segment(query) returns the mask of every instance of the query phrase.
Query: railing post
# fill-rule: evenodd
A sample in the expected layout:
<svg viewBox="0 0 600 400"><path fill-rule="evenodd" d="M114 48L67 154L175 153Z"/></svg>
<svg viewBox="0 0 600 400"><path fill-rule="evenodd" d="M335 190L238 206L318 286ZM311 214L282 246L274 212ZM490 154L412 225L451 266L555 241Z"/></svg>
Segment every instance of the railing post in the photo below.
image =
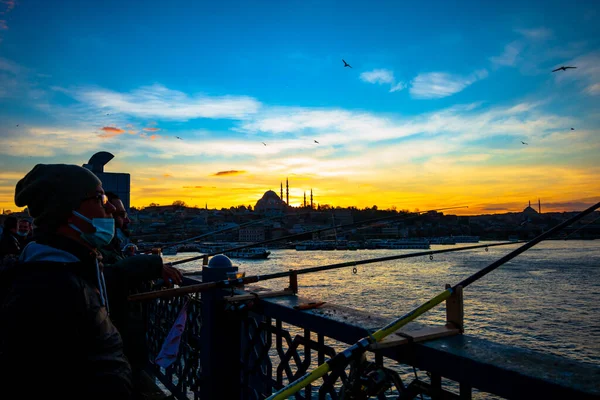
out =
<svg viewBox="0 0 600 400"><path fill-rule="evenodd" d="M458 286L455 291L446 301L446 319L447 321L446 326L455 328L459 329L462 334L464 331L464 314L463 297L463 293L462 286ZM446 284L446 289L452 286Z"/></svg>
<svg viewBox="0 0 600 400"><path fill-rule="evenodd" d="M202 303L201 350L200 354L202 375L200 387L200 396L201 400L222 399L240 399L242 392L240 381L241 367L240 363L241 355L241 320L235 313L225 310L224 295L231 294L224 290L210 290L202 293ZM228 273L237 272L238 268L231 266L216 266L210 267L210 263L202 269L203 282L221 281L228 278Z"/></svg>

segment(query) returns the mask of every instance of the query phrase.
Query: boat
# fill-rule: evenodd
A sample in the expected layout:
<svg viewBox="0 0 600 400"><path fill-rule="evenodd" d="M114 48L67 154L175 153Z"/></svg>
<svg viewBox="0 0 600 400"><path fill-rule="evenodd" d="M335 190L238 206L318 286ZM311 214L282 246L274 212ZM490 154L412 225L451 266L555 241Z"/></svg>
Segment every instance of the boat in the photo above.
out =
<svg viewBox="0 0 600 400"><path fill-rule="evenodd" d="M198 248L201 253L210 254L214 254L221 253L226 255L230 258L260 259L267 259L271 252L265 247L253 247L230 251L226 250L232 248L241 247L237 244L231 243L225 246L221 245L209 244L204 244L199 246Z"/></svg>
<svg viewBox="0 0 600 400"><path fill-rule="evenodd" d="M252 248L247 248L234 251L226 252L224 254L231 258L259 259L266 259L272 253L263 247L254 247Z"/></svg>
<svg viewBox="0 0 600 400"><path fill-rule="evenodd" d="M177 247L173 246L169 247L167 247L161 248L161 251L162 255L177 255L178 250Z"/></svg>

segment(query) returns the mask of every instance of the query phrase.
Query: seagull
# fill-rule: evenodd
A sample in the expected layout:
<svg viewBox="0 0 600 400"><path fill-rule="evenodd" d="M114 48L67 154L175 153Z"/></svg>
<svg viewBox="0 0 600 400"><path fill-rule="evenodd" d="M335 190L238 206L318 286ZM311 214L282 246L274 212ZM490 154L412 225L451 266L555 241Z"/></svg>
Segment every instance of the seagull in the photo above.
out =
<svg viewBox="0 0 600 400"><path fill-rule="evenodd" d="M261 143L265 146L267 146L267 144L263 142Z"/></svg>
<svg viewBox="0 0 600 400"><path fill-rule="evenodd" d="M176 137L177 139L182 140L183 140L181 137L177 136Z"/></svg>
<svg viewBox="0 0 600 400"><path fill-rule="evenodd" d="M346 61L342 59L343 63L344 63L344 67L348 67L352 68L352 66L346 62Z"/></svg>
<svg viewBox="0 0 600 400"><path fill-rule="evenodd" d="M320 143L316 140L313 141L318 144Z"/></svg>
<svg viewBox="0 0 600 400"><path fill-rule="evenodd" d="M555 72L561 70L566 71L568 69L575 69L578 67L570 66L562 66L552 71L553 72Z"/></svg>
<svg viewBox="0 0 600 400"><path fill-rule="evenodd" d="M522 144L527 145L529 144L523 141L521 141Z"/></svg>

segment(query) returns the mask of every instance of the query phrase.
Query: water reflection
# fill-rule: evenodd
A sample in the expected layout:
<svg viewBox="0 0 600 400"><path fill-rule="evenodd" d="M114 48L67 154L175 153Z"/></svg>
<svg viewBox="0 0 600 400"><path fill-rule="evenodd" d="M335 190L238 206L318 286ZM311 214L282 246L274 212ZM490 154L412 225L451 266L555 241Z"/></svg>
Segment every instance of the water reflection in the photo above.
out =
<svg viewBox="0 0 600 400"><path fill-rule="evenodd" d="M600 365L600 303L595 300L600 294L600 241L546 241L529 250L467 288L465 292L465 328L467 333L498 342L546 352ZM394 319L442 291L445 283L455 284L518 247L516 246L493 247L487 252L481 249L435 255L432 261L427 256L359 266L355 275L351 267L298 276L301 296L339 304ZM294 250L273 250L269 260L233 260L248 275L256 275L413 252L412 250L384 250L301 252ZM420 318L424 322L439 323L445 321L445 309L440 305ZM260 286L278 289L287 286L287 279L261 281ZM201 261L180 265L187 270L201 270ZM164 257L170 260L189 258L195 253ZM432 250L443 249L449 246L433 245Z"/></svg>

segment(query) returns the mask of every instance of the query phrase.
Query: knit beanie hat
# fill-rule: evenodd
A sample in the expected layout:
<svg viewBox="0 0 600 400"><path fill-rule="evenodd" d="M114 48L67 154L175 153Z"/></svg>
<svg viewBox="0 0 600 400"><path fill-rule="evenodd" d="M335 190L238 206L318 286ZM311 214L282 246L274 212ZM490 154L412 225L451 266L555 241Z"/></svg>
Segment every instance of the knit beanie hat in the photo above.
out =
<svg viewBox="0 0 600 400"><path fill-rule="evenodd" d="M97 186L101 184L100 179L89 170L78 165L56 164L38 164L23 178L17 183L15 191L15 204L20 207L27 206L30 216L34 218L34 224L40 228L53 230L68 219L72 211L78 208L84 198L94 192Z"/></svg>

